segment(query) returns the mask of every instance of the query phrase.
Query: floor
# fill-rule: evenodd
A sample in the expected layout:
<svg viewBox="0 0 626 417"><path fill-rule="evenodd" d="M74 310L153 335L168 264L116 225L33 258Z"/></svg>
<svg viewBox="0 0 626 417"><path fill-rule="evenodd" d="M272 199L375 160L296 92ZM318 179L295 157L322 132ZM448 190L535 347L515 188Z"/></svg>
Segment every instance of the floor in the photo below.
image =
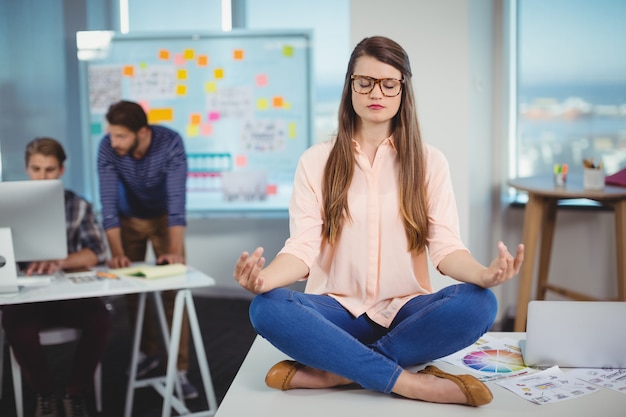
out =
<svg viewBox="0 0 626 417"><path fill-rule="evenodd" d="M194 302L200 325L218 404L222 401L254 339L255 333L249 322L248 315L249 300L232 298L214 298L194 295ZM127 378L127 365L130 359L131 331L123 298L110 298L113 318L113 330L107 353L103 362L103 413L99 414L95 412L93 402L89 403L91 416L118 417L123 415ZM47 354L56 377L62 386L62 382L69 372L74 348L73 343L64 345L47 347ZM150 387L137 390L134 403L133 416L140 417L160 416L162 400ZM5 417L15 416L15 409L8 351L6 345L3 351L5 364L0 405L0 416ZM35 394L24 385L24 404L26 416L32 416L34 411ZM197 387L201 387L201 379L196 364L195 352L192 351L189 378ZM199 399L186 402L191 411L202 409L207 406L202 394ZM153 371L152 375L164 374L164 368ZM60 387L59 395L63 392Z"/></svg>

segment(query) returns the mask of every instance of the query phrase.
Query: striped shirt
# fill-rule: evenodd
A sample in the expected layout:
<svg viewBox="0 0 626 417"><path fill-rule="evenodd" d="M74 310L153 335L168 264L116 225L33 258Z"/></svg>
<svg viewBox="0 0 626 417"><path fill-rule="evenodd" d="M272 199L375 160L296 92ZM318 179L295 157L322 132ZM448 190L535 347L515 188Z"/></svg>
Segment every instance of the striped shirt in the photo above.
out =
<svg viewBox="0 0 626 417"><path fill-rule="evenodd" d="M105 230L120 226L120 216L148 219L158 217L167 213L169 226L186 226L186 187L187 165L186 155L182 138L177 132L166 127L151 125L152 137L150 145L144 157L137 159L130 155L120 156L112 148L109 134L105 135L100 144L98 154L98 169L100 188L100 196L102 207L103 225Z"/></svg>
<svg viewBox="0 0 626 417"><path fill-rule="evenodd" d="M67 245L69 254L85 249L89 249L94 252L98 259L99 263L105 262L106 256L106 252L102 230L97 221L91 204L70 190L65 190L65 206Z"/></svg>

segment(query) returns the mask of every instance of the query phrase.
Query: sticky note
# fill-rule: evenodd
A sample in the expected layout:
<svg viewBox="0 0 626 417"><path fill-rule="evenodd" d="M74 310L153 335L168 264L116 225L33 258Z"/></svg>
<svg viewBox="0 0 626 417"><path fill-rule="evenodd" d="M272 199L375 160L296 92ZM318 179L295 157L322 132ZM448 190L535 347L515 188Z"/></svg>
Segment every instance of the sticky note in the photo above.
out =
<svg viewBox="0 0 626 417"><path fill-rule="evenodd" d="M142 69L146 69L148 67L148 63L146 62L141 62L139 65L140 68Z"/></svg>
<svg viewBox="0 0 626 417"><path fill-rule="evenodd" d="M193 49L185 49L183 53L184 59L187 60L193 60L195 55L195 53Z"/></svg>
<svg viewBox="0 0 626 417"><path fill-rule="evenodd" d="M102 134L103 130L102 129L102 124L100 123L91 123L91 127L90 132L91 130L91 135L98 135Z"/></svg>
<svg viewBox="0 0 626 417"><path fill-rule="evenodd" d="M148 119L149 123L169 122L173 121L173 108L153 108L148 111Z"/></svg>
<svg viewBox="0 0 626 417"><path fill-rule="evenodd" d="M186 63L186 61L183 55L179 53L174 55L174 61L175 65L180 66L184 66Z"/></svg>
<svg viewBox="0 0 626 417"><path fill-rule="evenodd" d="M244 58L244 53L243 49L235 49L233 52L233 56L234 60L243 60Z"/></svg>
<svg viewBox="0 0 626 417"><path fill-rule="evenodd" d="M283 97L279 96L276 96L272 98L272 103L273 107L280 108L283 106Z"/></svg>
<svg viewBox="0 0 626 417"><path fill-rule="evenodd" d="M209 123L205 124L203 124L199 127L201 127L201 134L204 136L212 136L213 132L213 125Z"/></svg>
<svg viewBox="0 0 626 417"><path fill-rule="evenodd" d="M199 126L197 125L188 125L186 131L187 138L188 137L197 137L199 134Z"/></svg>
<svg viewBox="0 0 626 417"><path fill-rule="evenodd" d="M130 65L127 65L123 67L122 72L123 76L132 77L134 76L134 66Z"/></svg>
<svg viewBox="0 0 626 417"><path fill-rule="evenodd" d="M187 70L185 69L178 69L177 72L177 77L179 80L183 80L187 79Z"/></svg>
<svg viewBox="0 0 626 417"><path fill-rule="evenodd" d="M292 57L294 54L294 50L293 46L289 45L284 45L283 48L283 56L288 57Z"/></svg>
<svg viewBox="0 0 626 417"><path fill-rule="evenodd" d="M165 49L161 49L158 53L158 58L162 60L169 60L170 58L170 53L169 51Z"/></svg>
<svg viewBox="0 0 626 417"><path fill-rule="evenodd" d="M267 184L266 189L266 194L269 195L276 195L277 193L277 188L278 188L276 184Z"/></svg>
<svg viewBox="0 0 626 417"><path fill-rule="evenodd" d="M201 67L208 66L209 60L208 56L206 55L198 55L197 58L197 65Z"/></svg>
<svg viewBox="0 0 626 417"><path fill-rule="evenodd" d="M235 158L235 166L239 167L243 167L247 166L247 156L245 155L237 155Z"/></svg>
<svg viewBox="0 0 626 417"><path fill-rule="evenodd" d="M297 136L296 129L296 123L294 122L292 122L288 124L288 137L293 139L294 138Z"/></svg>
<svg viewBox="0 0 626 417"><path fill-rule="evenodd" d="M216 121L220 119L220 113L217 111L210 111L208 115L208 120L212 121Z"/></svg>
<svg viewBox="0 0 626 417"><path fill-rule="evenodd" d="M224 78L224 69L222 68L216 68L214 71L214 76L216 79L220 79Z"/></svg>
<svg viewBox="0 0 626 417"><path fill-rule="evenodd" d="M264 87L268 85L268 78L267 74L258 74L255 78L256 85L259 87Z"/></svg>
<svg viewBox="0 0 626 417"><path fill-rule="evenodd" d="M182 96L187 94L187 86L182 84L180 84L176 86L176 95Z"/></svg>
<svg viewBox="0 0 626 417"><path fill-rule="evenodd" d="M266 110L269 108L269 104L268 99L264 98L260 98L258 99L257 100L257 109L262 110Z"/></svg>
<svg viewBox="0 0 626 417"><path fill-rule="evenodd" d="M190 124L193 125L200 125L201 123L201 114L199 113L192 113L190 116Z"/></svg>
<svg viewBox="0 0 626 417"><path fill-rule="evenodd" d="M205 92L210 93L215 93L217 90L217 83L213 81L210 81L205 83Z"/></svg>

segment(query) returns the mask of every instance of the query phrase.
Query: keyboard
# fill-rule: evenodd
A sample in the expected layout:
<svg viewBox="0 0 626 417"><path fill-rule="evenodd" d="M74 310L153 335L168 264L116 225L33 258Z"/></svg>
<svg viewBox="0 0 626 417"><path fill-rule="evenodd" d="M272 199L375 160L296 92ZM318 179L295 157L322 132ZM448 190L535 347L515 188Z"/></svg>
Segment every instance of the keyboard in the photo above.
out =
<svg viewBox="0 0 626 417"><path fill-rule="evenodd" d="M34 274L29 276L25 275L23 271L18 271L17 278L17 286L36 286L47 285L53 282L59 275L58 273L48 275L40 274Z"/></svg>

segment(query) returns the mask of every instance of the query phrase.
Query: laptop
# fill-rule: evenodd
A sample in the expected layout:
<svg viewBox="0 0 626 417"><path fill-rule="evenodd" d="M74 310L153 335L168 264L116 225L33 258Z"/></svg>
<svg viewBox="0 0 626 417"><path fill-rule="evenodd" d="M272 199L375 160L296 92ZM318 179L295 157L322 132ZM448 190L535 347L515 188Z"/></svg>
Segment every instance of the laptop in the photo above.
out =
<svg viewBox="0 0 626 417"><path fill-rule="evenodd" d="M526 366L541 368L553 366L583 368L626 368L626 302L592 301L535 301L529 301L526 332L526 340L519 343Z"/></svg>

